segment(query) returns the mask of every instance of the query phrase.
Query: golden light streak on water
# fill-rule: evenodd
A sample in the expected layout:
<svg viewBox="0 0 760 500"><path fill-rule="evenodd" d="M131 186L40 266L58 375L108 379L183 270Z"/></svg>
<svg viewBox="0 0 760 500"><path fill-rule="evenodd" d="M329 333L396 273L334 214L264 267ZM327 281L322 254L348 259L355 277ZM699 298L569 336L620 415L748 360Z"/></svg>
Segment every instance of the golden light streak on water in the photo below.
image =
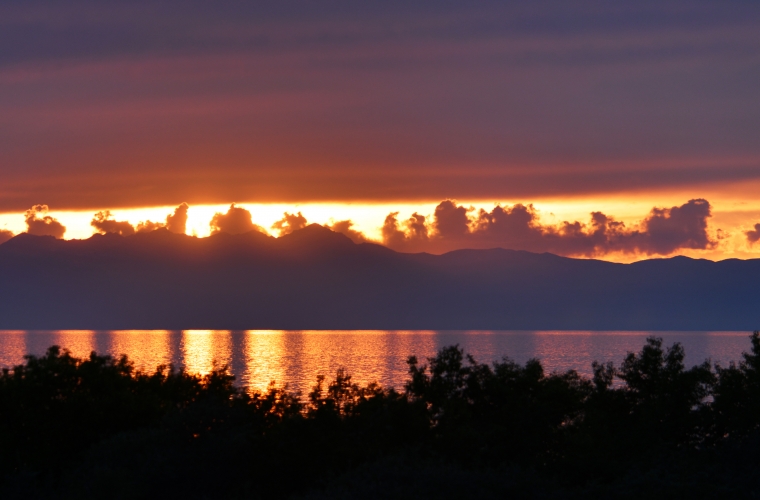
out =
<svg viewBox="0 0 760 500"><path fill-rule="evenodd" d="M23 355L33 351L35 347L27 345L27 332L23 330L8 330L0 332L0 345L3 347L0 350L0 356L5 355L5 362L0 362L0 369L4 368L8 368L23 361Z"/></svg>
<svg viewBox="0 0 760 500"><path fill-rule="evenodd" d="M112 331L110 345L107 352L115 357L122 353L131 353L129 357L138 369L151 372L160 365L169 366L173 360L172 332L165 330L135 331L130 330Z"/></svg>
<svg viewBox="0 0 760 500"><path fill-rule="evenodd" d="M91 351L114 356L126 353L139 369L152 372L157 365L171 363L192 373L207 374L216 365L228 364L238 383L254 390L265 390L271 381L307 395L319 374L325 375L329 382L339 367L344 367L357 383L364 384L375 381L386 387L402 389L408 375L407 357L415 354L422 365L443 346L458 344L479 362L491 363L506 356L520 363L539 357L547 373L574 369L589 376L593 360L620 363L628 351L640 351L648 335L662 336L666 346L681 341L686 351L686 365L690 366L709 358L724 365L741 359L741 352L750 349L749 332L545 331L303 331L257 330L244 331L204 330L156 331L0 331L0 368L22 363L24 354L42 355L51 344L70 349L75 356L87 357Z"/></svg>
<svg viewBox="0 0 760 500"><path fill-rule="evenodd" d="M323 374L329 378L333 376L339 368L345 368L352 377L352 382L364 385L375 381L383 385L395 385L400 388L399 380L403 380L407 371L406 357L414 353L432 353L436 352L435 331L403 331L363 330L361 331L304 331L298 336L292 338L291 350L298 353L298 372L292 374L302 381L300 389L304 392L313 385L318 375Z"/></svg>
<svg viewBox="0 0 760 500"><path fill-rule="evenodd" d="M209 373L215 368L219 368L224 365L228 365L232 363L231 335L230 331L206 330L183 330L180 349L183 355L185 368L188 372L204 375Z"/></svg>
<svg viewBox="0 0 760 500"><path fill-rule="evenodd" d="M51 333L49 341L50 345L57 345L69 350L73 356L80 357L88 357L91 352L100 350L96 344L95 331L87 330L61 330Z"/></svg>
<svg viewBox="0 0 760 500"><path fill-rule="evenodd" d="M253 390L265 392L271 381L280 386L287 382L286 373L288 369L288 354L285 336L285 332L278 330L245 331L245 370L240 377L241 384Z"/></svg>

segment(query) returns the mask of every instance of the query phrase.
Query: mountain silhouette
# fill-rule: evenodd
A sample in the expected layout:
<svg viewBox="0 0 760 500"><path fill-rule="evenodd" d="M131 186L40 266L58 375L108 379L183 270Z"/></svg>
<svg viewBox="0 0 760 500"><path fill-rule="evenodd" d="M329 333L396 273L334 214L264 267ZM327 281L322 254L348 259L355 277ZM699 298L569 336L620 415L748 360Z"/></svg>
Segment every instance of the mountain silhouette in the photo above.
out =
<svg viewBox="0 0 760 500"><path fill-rule="evenodd" d="M377 244L356 244L343 235L315 224L276 239L256 231L235 235L220 233L203 239L161 230L124 237L115 234L95 235L85 240L59 240L52 237L21 234L0 245L0 329L609 329L626 330L752 330L760 324L760 260L727 260L716 262L679 257L622 264L502 249L454 251L443 255L399 253Z"/></svg>

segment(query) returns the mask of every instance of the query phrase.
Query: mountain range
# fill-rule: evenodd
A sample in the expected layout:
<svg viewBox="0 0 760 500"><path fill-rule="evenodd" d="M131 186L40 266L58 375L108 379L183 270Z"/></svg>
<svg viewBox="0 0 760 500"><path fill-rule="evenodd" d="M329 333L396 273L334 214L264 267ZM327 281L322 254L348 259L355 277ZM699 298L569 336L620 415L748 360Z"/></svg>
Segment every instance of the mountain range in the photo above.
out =
<svg viewBox="0 0 760 500"><path fill-rule="evenodd" d="M0 329L431 329L480 330L501 329L534 330L750 330L760 328L760 259L711 261L679 257L645 260L627 264L502 249L452 251L442 255L399 253L377 244L356 244L345 236L315 224L276 239L256 231L235 235L220 233L203 239L161 230L124 237L115 234L95 235L85 240L60 240L52 237L21 234L0 245Z"/></svg>

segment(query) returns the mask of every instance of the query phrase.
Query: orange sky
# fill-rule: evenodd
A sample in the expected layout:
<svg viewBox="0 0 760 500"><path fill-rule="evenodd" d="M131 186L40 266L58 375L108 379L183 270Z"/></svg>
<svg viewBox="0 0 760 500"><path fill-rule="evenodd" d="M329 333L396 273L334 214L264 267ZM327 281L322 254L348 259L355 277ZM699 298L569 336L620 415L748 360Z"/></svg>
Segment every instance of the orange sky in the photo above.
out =
<svg viewBox="0 0 760 500"><path fill-rule="evenodd" d="M712 258L755 256L745 234L760 222L757 194L760 190L760 93L760 5L748 2L731 6L683 1L601 5L591 2L502 2L340 3L329 6L236 4L208 6L203 4L76 2L65 6L36 1L0 4L0 120L0 230L24 231L23 211L42 203L67 227L66 237L85 237L93 232L88 222L96 211L110 209L119 221L161 220L182 201L191 205L188 233L207 234L210 217L235 202L250 209L254 222L268 229L285 212L302 211L311 222L349 219L370 238L379 239L386 215L398 211L401 228L414 212L432 217L437 203L448 199L490 211L495 205L534 204L545 232L565 221L589 224L591 212L599 211L632 228L657 207L679 207L693 199L707 199L713 209L701 244L689 239L677 252ZM629 260L637 256L608 251L604 258ZM421 246L433 252L442 249L440 238ZM479 246L497 242L482 236Z"/></svg>
<svg viewBox="0 0 760 500"><path fill-rule="evenodd" d="M392 212L399 212L399 218L404 220L416 212L428 216L432 231L432 216L438 203L423 202L370 204L366 203L244 203L236 204L250 211L253 221L275 237L281 232L272 226L286 213L302 213L308 221L328 225L341 220L351 219L354 229L362 232L369 240L384 243L381 229L385 217ZM602 197L579 199L550 199L538 200L533 203L538 212L542 225L555 226L565 221L588 224L590 212L601 211L630 227L640 224L654 206L667 207L680 205L686 200L681 192L668 196L657 193L653 195ZM712 215L708 220L708 232L718 243L710 249L681 248L663 255L683 255L714 260L729 258L760 258L760 243L752 245L744 234L760 220L760 201L739 201L713 193ZM53 210L49 213L66 226L66 238L87 238L98 231L90 224L94 214L94 210L59 211ZM190 205L186 233L202 237L208 236L210 232L209 222L215 213L225 213L230 206L226 204ZM114 219L127 221L134 225L146 220L163 221L174 209L173 205L156 207L117 209L111 209ZM0 214L0 228L18 233L26 230L23 214L17 213ZM640 253L609 252L595 257L613 261L628 262L648 257ZM459 200L458 204L488 211L495 206L494 202L474 200L470 201ZM501 201L502 206L512 206L517 200ZM439 253L435 248L423 250Z"/></svg>

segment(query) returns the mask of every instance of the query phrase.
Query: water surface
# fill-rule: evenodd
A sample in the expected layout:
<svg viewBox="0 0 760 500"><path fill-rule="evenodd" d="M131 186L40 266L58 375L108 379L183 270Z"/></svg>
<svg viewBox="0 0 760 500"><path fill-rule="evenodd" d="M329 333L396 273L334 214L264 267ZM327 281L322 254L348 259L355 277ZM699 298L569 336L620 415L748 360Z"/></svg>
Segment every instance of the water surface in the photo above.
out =
<svg viewBox="0 0 760 500"><path fill-rule="evenodd" d="M481 362L490 362L506 356L521 363L531 358L540 358L547 371L575 369L588 376L593 360L620 362L628 351L639 351L648 335L663 337L667 345L681 341L686 351L686 362L689 367L708 358L723 364L740 359L742 351L750 350L749 332L648 332L612 331L266 331L183 330L179 331L151 330L147 331L0 331L0 367L22 363L25 353L40 355L51 345L60 345L78 356L87 356L91 351L114 355L127 354L139 368L150 370L161 364L171 364L198 373L208 373L216 363L228 365L241 384L262 390L272 381L306 393L318 374L333 375L337 367L344 367L361 383L376 381L385 386L401 387L406 379L407 367L405 360L412 354L424 359L446 345L458 344Z"/></svg>

